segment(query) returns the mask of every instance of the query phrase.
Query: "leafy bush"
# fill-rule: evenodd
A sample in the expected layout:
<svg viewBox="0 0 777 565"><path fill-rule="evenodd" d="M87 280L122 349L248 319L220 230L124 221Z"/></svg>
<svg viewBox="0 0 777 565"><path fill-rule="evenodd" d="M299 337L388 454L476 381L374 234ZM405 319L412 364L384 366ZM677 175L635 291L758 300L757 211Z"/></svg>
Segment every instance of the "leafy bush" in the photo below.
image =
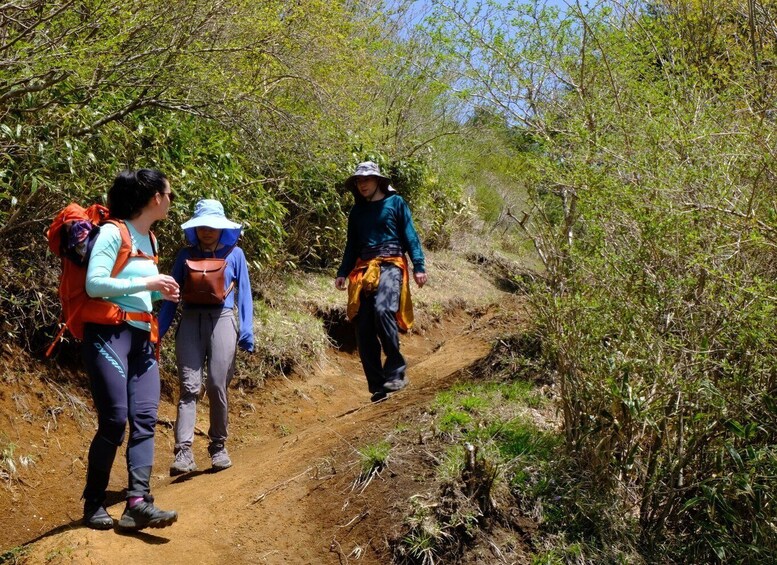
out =
<svg viewBox="0 0 777 565"><path fill-rule="evenodd" d="M444 44L465 69L489 68L488 74L463 73L461 83L542 143L535 148L521 147L515 165L524 164L527 200L511 219L532 238L549 286L531 288L542 361L534 364L552 370L560 393L568 467L556 469L563 494L558 519L570 548L577 544L579 559L591 558L586 547L605 560L616 559L606 548L637 548L647 562L766 562L777 550L774 457L777 330L772 322L775 285L774 181L777 177L777 159L770 140L774 135L775 74L762 64L776 45L770 29L776 14L773 3L691 2L611 3L585 11L573 5L562 18L552 11L490 4L474 6L460 19L444 8L437 13L452 41Z"/></svg>

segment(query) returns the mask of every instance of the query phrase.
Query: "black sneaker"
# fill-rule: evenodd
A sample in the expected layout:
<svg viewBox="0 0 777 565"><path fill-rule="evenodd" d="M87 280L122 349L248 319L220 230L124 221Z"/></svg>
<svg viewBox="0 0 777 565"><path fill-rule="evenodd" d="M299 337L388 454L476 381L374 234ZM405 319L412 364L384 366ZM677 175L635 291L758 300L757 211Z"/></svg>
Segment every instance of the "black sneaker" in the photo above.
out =
<svg viewBox="0 0 777 565"><path fill-rule="evenodd" d="M118 528L126 530L140 530L147 527L154 528L161 528L169 526L177 521L177 512L173 511L164 511L153 505L154 499L150 494L145 494L142 500L132 507L127 506L118 522Z"/></svg>
<svg viewBox="0 0 777 565"><path fill-rule="evenodd" d="M90 528L98 530L103 530L112 529L114 524L112 518L107 512L103 504L98 502L92 502L86 501L84 504L84 514L83 521L84 525Z"/></svg>
<svg viewBox="0 0 777 565"><path fill-rule="evenodd" d="M371 402L376 403L385 400L388 396L386 392L382 391L378 391L378 392L373 393L371 397Z"/></svg>

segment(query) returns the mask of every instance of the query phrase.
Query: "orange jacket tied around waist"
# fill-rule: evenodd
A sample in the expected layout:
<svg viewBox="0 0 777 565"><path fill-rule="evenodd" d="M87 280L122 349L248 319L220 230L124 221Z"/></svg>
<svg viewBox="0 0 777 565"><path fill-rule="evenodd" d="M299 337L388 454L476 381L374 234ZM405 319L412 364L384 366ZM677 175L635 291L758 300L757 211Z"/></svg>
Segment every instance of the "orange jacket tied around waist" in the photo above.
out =
<svg viewBox="0 0 777 565"><path fill-rule="evenodd" d="M400 299L399 308L396 314L396 319L400 330L407 331L413 326L414 318L410 292L408 263L406 257L377 257L367 261L359 259L348 277L349 284L348 289L347 317L350 322L358 313L360 306L360 296L362 290L369 292L377 291L380 279L380 268L382 263L390 263L402 269L402 283L400 291Z"/></svg>

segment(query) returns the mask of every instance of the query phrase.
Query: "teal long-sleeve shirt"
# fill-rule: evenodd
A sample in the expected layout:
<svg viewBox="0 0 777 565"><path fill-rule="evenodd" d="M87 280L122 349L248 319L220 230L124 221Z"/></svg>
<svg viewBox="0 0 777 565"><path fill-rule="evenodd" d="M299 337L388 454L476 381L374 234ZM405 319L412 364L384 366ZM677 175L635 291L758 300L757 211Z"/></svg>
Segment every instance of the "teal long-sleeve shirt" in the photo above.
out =
<svg viewBox="0 0 777 565"><path fill-rule="evenodd" d="M409 207L402 197L392 191L383 199L372 202L357 200L349 214L347 239L342 262L337 273L337 277L347 277L365 250L383 245L397 245L410 256L414 272L425 272L425 260L419 237L415 229Z"/></svg>
<svg viewBox="0 0 777 565"><path fill-rule="evenodd" d="M151 259L140 257L132 257L121 271L114 278L110 275L117 259L121 243L121 235L117 226L109 223L103 225L92 249L87 269L85 288L88 296L104 298L114 303L126 312L151 312L153 302L162 298L160 293L146 290L143 278L159 274L157 266ZM133 247L152 257L154 250L149 235L143 235L136 231L133 225L128 221L124 223L128 228ZM128 321L129 324L148 331L151 327L147 322Z"/></svg>

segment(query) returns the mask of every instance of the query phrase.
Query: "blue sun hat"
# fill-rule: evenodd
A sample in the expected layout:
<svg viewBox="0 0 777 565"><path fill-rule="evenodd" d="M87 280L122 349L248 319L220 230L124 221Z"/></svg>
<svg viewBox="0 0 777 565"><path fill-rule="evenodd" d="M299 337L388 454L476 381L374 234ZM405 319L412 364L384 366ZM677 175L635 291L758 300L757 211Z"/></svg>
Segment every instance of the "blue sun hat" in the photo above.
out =
<svg viewBox="0 0 777 565"><path fill-rule="evenodd" d="M242 232L242 225L226 218L222 204L219 201L211 199L201 199L196 203L194 213L191 219L181 225L181 227L184 231L186 239L190 245L196 245L198 242L196 231L196 227L207 227L222 230L221 236L219 242L227 246L232 246L236 244Z"/></svg>

